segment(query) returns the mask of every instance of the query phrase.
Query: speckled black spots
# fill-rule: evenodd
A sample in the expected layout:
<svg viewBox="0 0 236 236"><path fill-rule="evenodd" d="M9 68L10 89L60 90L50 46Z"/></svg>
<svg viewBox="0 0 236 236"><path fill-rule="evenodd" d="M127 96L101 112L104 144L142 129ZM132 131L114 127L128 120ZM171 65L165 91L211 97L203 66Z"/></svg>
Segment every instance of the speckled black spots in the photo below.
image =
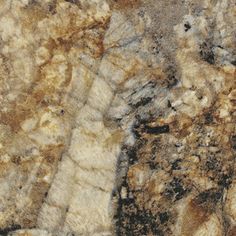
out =
<svg viewBox="0 0 236 236"><path fill-rule="evenodd" d="M160 52L160 50L158 46L156 45L152 47L152 50L153 54L159 54Z"/></svg>
<svg viewBox="0 0 236 236"><path fill-rule="evenodd" d="M170 89L177 85L178 84L177 73L177 69L176 69L177 67L173 61L173 65L168 66L166 70L167 78L167 88Z"/></svg>
<svg viewBox="0 0 236 236"><path fill-rule="evenodd" d="M152 51L154 55L158 55L160 53L161 49L161 47L162 43L161 43L163 36L162 34L156 34L156 33L152 36L153 42L154 43L152 47Z"/></svg>
<svg viewBox="0 0 236 236"><path fill-rule="evenodd" d="M165 221L167 216L163 215L159 216L160 211L152 212L152 209L146 209L143 205L144 202L140 203L134 196L136 192L131 190L129 185L125 178L121 185L121 186L116 194L118 197L118 206L116 212L114 216L114 220L116 228L116 235L125 236L129 236L152 235L165 236L160 226L160 221L159 217L161 217L162 221ZM121 191L124 187L127 193L127 197L122 196ZM163 213L165 212L160 212Z"/></svg>
<svg viewBox="0 0 236 236"><path fill-rule="evenodd" d="M129 158L128 161L129 159L129 165L133 165L134 164L138 161L137 152L137 151L135 147L131 147L131 148L127 150L127 154Z"/></svg>
<svg viewBox="0 0 236 236"><path fill-rule="evenodd" d="M149 134L154 134L156 135L165 133L169 133L170 130L169 125L157 126L152 127L147 125L144 127L144 132L145 132Z"/></svg>
<svg viewBox="0 0 236 236"><path fill-rule="evenodd" d="M20 165L22 160L21 157L22 156L15 156L11 158L12 163L14 163L16 165Z"/></svg>
<svg viewBox="0 0 236 236"><path fill-rule="evenodd" d="M222 197L222 192L216 189L210 189L205 191L200 193L200 194L195 197L194 202L195 204L200 205L208 205L210 203L217 204L215 203L219 202Z"/></svg>
<svg viewBox="0 0 236 236"><path fill-rule="evenodd" d="M171 169L174 170L180 170L181 169L180 164L182 160L180 159L178 159L174 161L171 165Z"/></svg>
<svg viewBox="0 0 236 236"><path fill-rule="evenodd" d="M232 180L232 174L230 173L228 174L222 174L219 179L218 181L218 185L224 188L229 188L230 184L231 186Z"/></svg>
<svg viewBox="0 0 236 236"><path fill-rule="evenodd" d="M138 162L138 155L137 153L140 148L148 141L142 138L141 138L137 140L133 146L125 145L122 147L122 152L125 152L128 157L128 161L129 165L132 165Z"/></svg>
<svg viewBox="0 0 236 236"><path fill-rule="evenodd" d="M0 229L0 235L3 236L7 236L9 233L19 229L21 229L21 225L17 224L13 224L15 225L12 225L9 227L2 229Z"/></svg>
<svg viewBox="0 0 236 236"><path fill-rule="evenodd" d="M216 171L220 171L221 167L221 164L217 158L213 156L210 156L206 162L205 165L206 170L209 171L213 170Z"/></svg>
<svg viewBox="0 0 236 236"><path fill-rule="evenodd" d="M159 212L159 217L161 225L162 224L164 224L169 220L170 216L168 212L161 212L160 214Z"/></svg>
<svg viewBox="0 0 236 236"><path fill-rule="evenodd" d="M167 80L167 88L171 88L177 85L178 83L178 79L174 76L169 76Z"/></svg>
<svg viewBox="0 0 236 236"><path fill-rule="evenodd" d="M173 179L168 185L164 193L165 197L166 197L174 201L176 201L182 199L189 191L189 189L184 186L181 179L176 178L174 177Z"/></svg>
<svg viewBox="0 0 236 236"><path fill-rule="evenodd" d="M122 210L119 216L119 221L117 221L117 235L124 236L128 235L132 236L149 235L149 234L153 235L164 236L164 233L159 229L158 224L158 220L157 216L153 215L149 210L141 209L135 204L134 200L132 201L126 199L122 199L124 200L121 200L121 210Z"/></svg>
<svg viewBox="0 0 236 236"><path fill-rule="evenodd" d="M184 29L186 33L190 28L191 30L191 26L189 22L186 22L184 25Z"/></svg>
<svg viewBox="0 0 236 236"><path fill-rule="evenodd" d="M209 42L207 41L203 43L200 46L200 52L199 52L202 59L210 64L214 64L215 62L215 56L213 50L213 45Z"/></svg>
<svg viewBox="0 0 236 236"><path fill-rule="evenodd" d="M157 170L159 166L159 164L153 161L149 161L151 162L148 162L149 168L152 170Z"/></svg>
<svg viewBox="0 0 236 236"><path fill-rule="evenodd" d="M231 140L231 145L233 150L236 150L236 135L232 135Z"/></svg>

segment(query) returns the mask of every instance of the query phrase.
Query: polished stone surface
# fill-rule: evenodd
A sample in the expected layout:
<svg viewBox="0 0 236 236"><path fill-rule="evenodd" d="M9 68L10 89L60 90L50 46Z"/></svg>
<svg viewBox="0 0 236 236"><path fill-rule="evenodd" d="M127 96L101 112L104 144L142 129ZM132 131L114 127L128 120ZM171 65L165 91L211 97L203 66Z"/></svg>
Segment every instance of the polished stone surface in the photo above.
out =
<svg viewBox="0 0 236 236"><path fill-rule="evenodd" d="M0 235L29 236L106 236L110 235L163 236L232 236L236 235L236 189L235 166L236 134L235 118L236 112L235 52L236 6L232 0L43 0L0 0Z"/></svg>

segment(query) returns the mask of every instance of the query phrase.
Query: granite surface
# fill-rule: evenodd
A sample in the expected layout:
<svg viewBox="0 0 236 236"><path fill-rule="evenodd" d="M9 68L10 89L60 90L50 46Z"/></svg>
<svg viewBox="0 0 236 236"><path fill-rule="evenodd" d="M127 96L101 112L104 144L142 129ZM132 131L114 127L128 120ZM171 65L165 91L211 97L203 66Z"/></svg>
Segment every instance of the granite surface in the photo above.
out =
<svg viewBox="0 0 236 236"><path fill-rule="evenodd" d="M23 236L108 236L236 236L236 187L235 164L236 140L236 69L236 5L234 0L0 0L0 235Z"/></svg>

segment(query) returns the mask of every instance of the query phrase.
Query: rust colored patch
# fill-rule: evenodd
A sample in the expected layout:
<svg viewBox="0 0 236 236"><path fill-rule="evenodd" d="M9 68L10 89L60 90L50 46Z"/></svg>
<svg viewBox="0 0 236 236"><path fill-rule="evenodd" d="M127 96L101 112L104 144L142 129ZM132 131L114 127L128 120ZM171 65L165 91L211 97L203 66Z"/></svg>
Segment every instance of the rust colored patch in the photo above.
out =
<svg viewBox="0 0 236 236"><path fill-rule="evenodd" d="M30 111L26 109L23 108L21 109L17 107L16 108L6 113L1 113L0 116L1 123L5 124L10 126L13 132L17 132L20 128L20 123L26 119L26 117L30 115Z"/></svg>
<svg viewBox="0 0 236 236"><path fill-rule="evenodd" d="M181 235L185 236L189 235L193 235L194 232L205 222L209 219L210 215L214 212L217 205L217 202L221 199L222 195L222 193L218 191L216 190L218 189L210 189L203 192L202 192L193 199L190 202L185 213L183 218L182 233Z"/></svg>
<svg viewBox="0 0 236 236"><path fill-rule="evenodd" d="M210 212L206 211L205 209L201 207L197 207L196 205L192 204L190 204L187 208L187 209L183 218L183 222L182 226L181 233L182 236L186 236L193 235L193 234L203 223L207 221L210 215Z"/></svg>
<svg viewBox="0 0 236 236"><path fill-rule="evenodd" d="M60 155L63 150L64 146L65 145L52 146L54 145L49 145L47 149L42 150L42 154L45 158L44 161L45 159L45 164L54 166L54 163L58 161L60 159Z"/></svg>
<svg viewBox="0 0 236 236"><path fill-rule="evenodd" d="M227 236L235 236L236 234L236 226L234 226L228 231Z"/></svg>
<svg viewBox="0 0 236 236"><path fill-rule="evenodd" d="M179 116L174 117L173 121L170 123L170 127L173 132L176 136L177 137L186 137L190 132L188 128L191 127L192 123L193 123L192 119L188 116L184 114L180 114Z"/></svg>

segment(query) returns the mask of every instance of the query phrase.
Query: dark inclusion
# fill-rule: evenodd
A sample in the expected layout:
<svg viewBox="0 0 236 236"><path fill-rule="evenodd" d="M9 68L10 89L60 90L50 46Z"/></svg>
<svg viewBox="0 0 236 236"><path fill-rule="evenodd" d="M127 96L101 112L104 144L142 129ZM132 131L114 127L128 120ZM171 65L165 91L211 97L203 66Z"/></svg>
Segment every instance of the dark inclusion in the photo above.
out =
<svg viewBox="0 0 236 236"><path fill-rule="evenodd" d="M134 107L137 108L141 106L145 106L146 105L152 101L152 97L143 97L139 100L141 101L139 101L135 104L130 104Z"/></svg>
<svg viewBox="0 0 236 236"><path fill-rule="evenodd" d="M214 120L213 115L209 112L207 113L206 113L204 117L205 119L205 124L211 124Z"/></svg>
<svg viewBox="0 0 236 236"><path fill-rule="evenodd" d="M231 141L232 149L235 150L236 150L236 135L234 135L231 137Z"/></svg>
<svg viewBox="0 0 236 236"><path fill-rule="evenodd" d="M178 83L177 74L177 70L175 65L173 65L175 64L171 65L166 69L167 79L167 88L170 89L177 85Z"/></svg>
<svg viewBox="0 0 236 236"><path fill-rule="evenodd" d="M213 46L211 42L207 41L203 42L200 46L200 55L202 59L210 64L215 64L215 56L213 50Z"/></svg>
<svg viewBox="0 0 236 236"><path fill-rule="evenodd" d="M198 205L203 205L207 204L209 207L209 203L213 203L215 204L220 201L221 198L222 200L222 196L223 196L221 191L217 191L217 189L211 189L204 191L199 194L194 200L194 203Z"/></svg>
<svg viewBox="0 0 236 236"><path fill-rule="evenodd" d="M232 180L233 174L231 173L227 173L229 174L222 174L219 179L218 181L218 185L224 188L228 189L232 182Z"/></svg>
<svg viewBox="0 0 236 236"><path fill-rule="evenodd" d="M191 30L191 24L190 26L189 22L188 22L184 24L185 32L187 32L190 28Z"/></svg>
<svg viewBox="0 0 236 236"><path fill-rule="evenodd" d="M152 127L147 125L144 127L144 132L148 133L149 134L158 134L169 133L170 129L169 130L169 125L157 126Z"/></svg>
<svg viewBox="0 0 236 236"><path fill-rule="evenodd" d="M174 161L171 166L172 170L179 170L182 168L178 165L180 164L182 160L180 159L178 159Z"/></svg>
<svg viewBox="0 0 236 236"><path fill-rule="evenodd" d="M79 0L64 0L67 2L78 5L80 2Z"/></svg>
<svg viewBox="0 0 236 236"><path fill-rule="evenodd" d="M49 3L48 7L48 11L53 15L57 13L56 8L56 2L54 1L50 3Z"/></svg>
<svg viewBox="0 0 236 236"><path fill-rule="evenodd" d="M161 212L159 215L160 223L163 224L167 222L170 218L170 216L168 212Z"/></svg>
<svg viewBox="0 0 236 236"><path fill-rule="evenodd" d="M152 233L159 236L164 236L164 234L159 227L160 224L164 224L169 218L169 214L168 216L164 213L152 213L150 210L144 209L137 204L134 198L128 198L122 199L120 195L118 204L117 215L115 216L116 222L116 235L134 236L147 235L148 233ZM130 192L128 184L124 181L123 186L126 186L128 192Z"/></svg>
<svg viewBox="0 0 236 236"><path fill-rule="evenodd" d="M170 129L169 125L155 126L151 126L146 124L147 122L147 120L145 120L137 119L133 126L132 131L136 137L136 138L140 138L142 133L145 133L153 135L158 135L171 132L170 131Z"/></svg>
<svg viewBox="0 0 236 236"><path fill-rule="evenodd" d="M165 196L169 199L174 200L172 201L177 201L183 198L190 190L183 185L182 180L174 177L173 179L168 185L164 193Z"/></svg>
<svg viewBox="0 0 236 236"><path fill-rule="evenodd" d="M124 236L138 236L142 235L144 236L150 234L158 236L164 236L169 229L168 226L171 219L173 218L170 212L168 212L158 207L153 211L153 208L147 210L144 206L145 202L142 204L138 203L136 199L137 195L139 192L130 188L127 180L127 176L124 176L121 185L118 190L114 194L118 199L118 206L116 210L116 214L114 218L116 226L116 235ZM133 165L139 162L139 150L147 143L146 139L139 136L135 143L132 147L125 145L122 150L128 157L129 166ZM136 123L134 126L137 129L142 129L139 133L146 132L152 134L159 135L169 132L169 126L167 125L151 127L147 125L148 121L137 118ZM154 142L150 156L150 161L146 163L149 164L150 169L157 169L158 165L153 159L152 154L152 150L155 154L157 150L154 148L159 146L158 137ZM185 190L176 182L176 186L172 186L177 194L176 198L180 199L184 194ZM122 199L121 194L121 188L125 188L127 192L127 197Z"/></svg>
<svg viewBox="0 0 236 236"><path fill-rule="evenodd" d="M13 224L15 225L12 225L9 227L1 229L0 227L0 235L2 236L6 236L11 232L21 229L21 226L17 224Z"/></svg>

